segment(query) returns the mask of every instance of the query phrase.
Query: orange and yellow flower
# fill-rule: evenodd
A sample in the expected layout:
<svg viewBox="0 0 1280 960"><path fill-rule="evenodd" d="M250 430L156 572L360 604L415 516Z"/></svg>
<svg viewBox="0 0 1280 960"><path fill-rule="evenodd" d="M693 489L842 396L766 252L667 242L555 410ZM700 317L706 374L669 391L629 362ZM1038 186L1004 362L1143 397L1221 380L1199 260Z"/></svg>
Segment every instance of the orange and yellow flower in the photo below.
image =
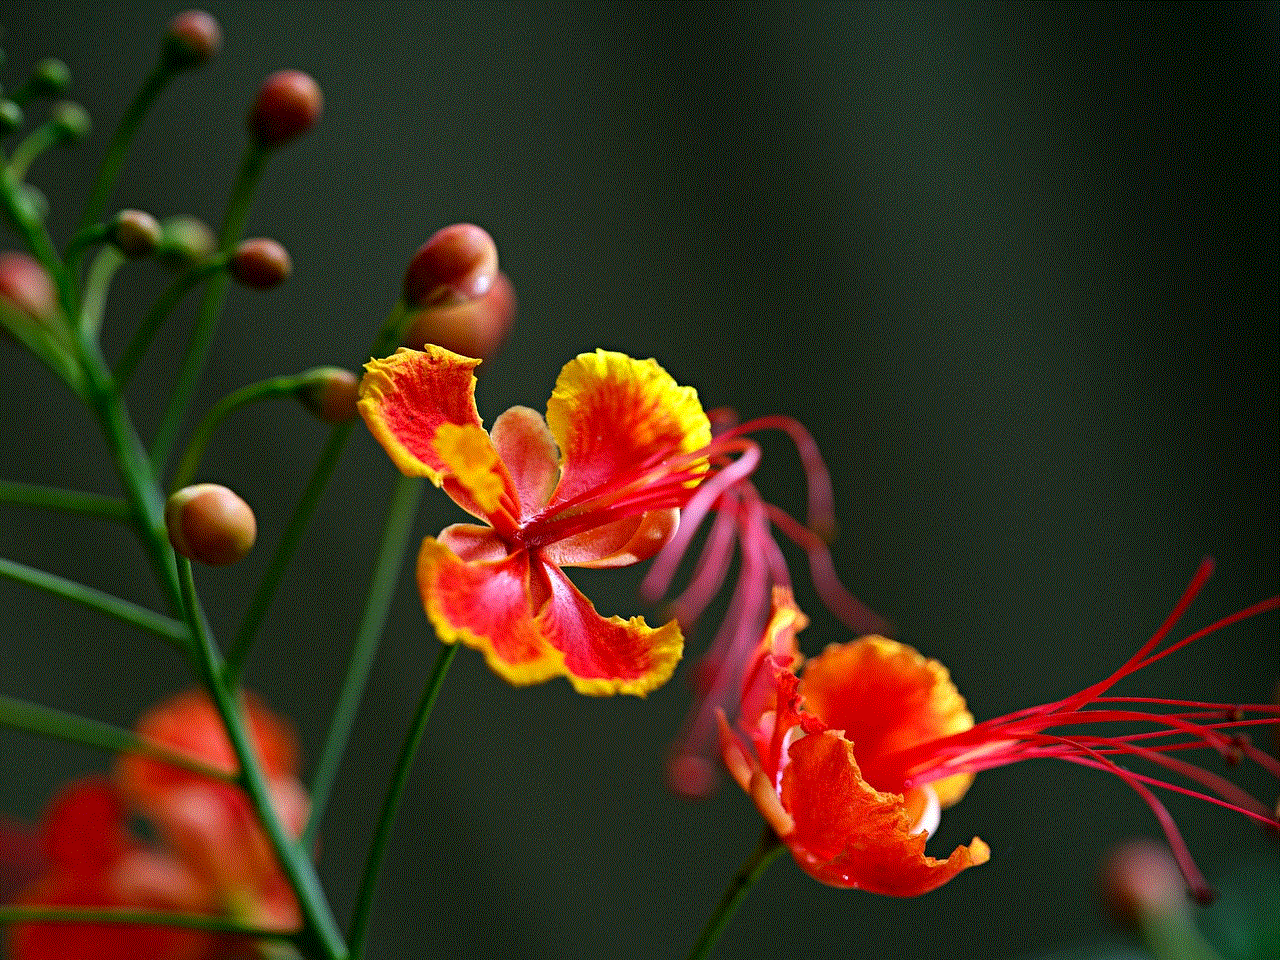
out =
<svg viewBox="0 0 1280 960"><path fill-rule="evenodd" d="M1210 894L1169 814L1151 788L1172 790L1223 806L1275 829L1277 814L1228 780L1173 755L1186 750L1210 748L1231 760L1250 759L1280 778L1280 763L1248 742L1245 727L1280 724L1280 708L1266 704L1223 704L1167 699L1110 697L1105 694L1117 681L1191 642L1246 617L1280 606L1280 598L1271 598L1159 650L1175 622L1210 574L1206 563L1166 624L1113 675L1074 696L976 724L943 665L900 643L876 635L830 646L796 673L801 661L794 634L807 622L784 589L775 593L772 618L746 675L736 730L721 716L721 751L726 766L803 869L824 883L894 896L913 896L930 891L990 857L989 847L977 837L940 860L925 853L926 842L938 825L941 811L962 798L977 772L1030 759L1054 758L1117 775L1155 812L1192 893L1203 899ZM1119 761L1144 760L1156 768L1155 774L1133 771ZM1191 782L1189 786L1164 779L1172 774Z"/></svg>
<svg viewBox="0 0 1280 960"><path fill-rule="evenodd" d="M300 917L294 896L246 796L236 785L133 753L120 758L112 778L97 776L74 782L49 804L39 829L44 863L35 879L19 895L16 902L30 906L128 909L202 915L232 920L249 927L287 932L298 929ZM229 960L256 955L251 943L235 936L150 925L32 922L12 926L9 943L12 960L55 960L90 956L104 960ZM139 722L138 734L146 740L230 775L237 765L217 713L205 693L182 693L156 707ZM296 746L290 729L252 698L246 703L249 725L277 811L292 834L300 837L307 814L307 797L296 777ZM140 839L130 828L131 818L141 818L155 833L154 843Z"/></svg>

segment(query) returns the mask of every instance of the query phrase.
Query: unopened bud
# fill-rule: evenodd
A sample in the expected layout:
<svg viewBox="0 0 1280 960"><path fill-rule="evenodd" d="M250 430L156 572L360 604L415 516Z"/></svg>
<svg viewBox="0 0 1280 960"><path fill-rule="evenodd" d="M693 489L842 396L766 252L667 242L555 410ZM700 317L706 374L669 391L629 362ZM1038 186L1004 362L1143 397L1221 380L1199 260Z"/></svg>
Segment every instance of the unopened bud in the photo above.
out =
<svg viewBox="0 0 1280 960"><path fill-rule="evenodd" d="M1137 928L1144 917L1176 913L1186 909L1187 899L1186 884L1172 856L1166 848L1150 840L1132 840L1115 847L1106 858L1101 879L1103 895L1108 907L1119 922L1129 928Z"/></svg>
<svg viewBox="0 0 1280 960"><path fill-rule="evenodd" d="M59 141L63 143L74 143L86 137L90 129L90 121L88 113L78 104L64 101L55 105L51 112L50 119Z"/></svg>
<svg viewBox="0 0 1280 960"><path fill-rule="evenodd" d="M204 261L213 253L216 247L216 240L210 228L200 220L187 216L178 216L165 220L162 226L162 240L159 252L166 262L177 268L182 269Z"/></svg>
<svg viewBox="0 0 1280 960"><path fill-rule="evenodd" d="M40 189L29 183L24 182L17 185L15 197L23 216L29 219L40 221L44 221L48 215L49 207L48 199Z"/></svg>
<svg viewBox="0 0 1280 960"><path fill-rule="evenodd" d="M335 425L350 421L357 415L358 379L354 373L349 370L333 367L322 367L306 372L307 384L299 390L298 397L305 407L324 422Z"/></svg>
<svg viewBox="0 0 1280 960"><path fill-rule="evenodd" d="M20 252L4 251L0 253L0 308L38 319L50 319L58 313L57 293L53 283L41 265L29 256Z"/></svg>
<svg viewBox="0 0 1280 960"><path fill-rule="evenodd" d="M480 227L469 224L456 224L439 230L415 253L404 278L404 300L411 309L436 304L457 303L477 299L488 291L498 273L498 256L496 247L490 235Z"/></svg>
<svg viewBox="0 0 1280 960"><path fill-rule="evenodd" d="M71 75L68 66L59 59L49 58L40 62L36 67L28 84L28 88L33 95L40 96L62 96L69 90L71 82Z"/></svg>
<svg viewBox="0 0 1280 960"><path fill-rule="evenodd" d="M268 77L260 89L257 98L248 118L250 131L265 148L280 147L310 129L320 117L323 101L322 94L314 79L307 74L296 70L281 70Z"/></svg>
<svg viewBox="0 0 1280 960"><path fill-rule="evenodd" d="M148 213L136 210L124 210L117 215L110 231L110 240L128 259L136 259L150 255L163 240L163 232L158 222Z"/></svg>
<svg viewBox="0 0 1280 960"><path fill-rule="evenodd" d="M425 307L411 317L402 342L414 348L420 348L427 343L436 344L464 356L487 359L494 355L506 338L514 321L516 306L514 290L505 274L499 272L488 290L483 296L467 302Z"/></svg>
<svg viewBox="0 0 1280 960"><path fill-rule="evenodd" d="M0 137L6 136L19 129L22 125L24 118L23 112L18 104L11 100L5 99L0 99Z"/></svg>
<svg viewBox="0 0 1280 960"><path fill-rule="evenodd" d="M256 520L252 510L241 498L225 486L206 483L183 488L171 496L166 504L165 520L170 542L176 552L189 559L211 566L223 566L237 562L247 555L256 540Z"/></svg>
<svg viewBox="0 0 1280 960"><path fill-rule="evenodd" d="M244 241L238 246L230 262L230 271L238 282L253 289L266 290L277 286L289 277L292 269L290 257L284 247L277 242L267 238L257 238Z"/></svg>
<svg viewBox="0 0 1280 960"><path fill-rule="evenodd" d="M164 41L163 55L169 64L177 69L188 69L203 65L216 55L221 45L221 32L218 22L209 14L203 11L193 10L176 15L170 22Z"/></svg>

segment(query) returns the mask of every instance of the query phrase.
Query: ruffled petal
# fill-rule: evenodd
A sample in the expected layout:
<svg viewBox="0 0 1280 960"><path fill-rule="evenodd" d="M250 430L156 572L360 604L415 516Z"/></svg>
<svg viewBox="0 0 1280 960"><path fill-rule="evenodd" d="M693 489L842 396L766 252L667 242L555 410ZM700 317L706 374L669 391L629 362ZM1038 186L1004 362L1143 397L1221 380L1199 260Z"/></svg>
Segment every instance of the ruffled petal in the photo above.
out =
<svg viewBox="0 0 1280 960"><path fill-rule="evenodd" d="M562 655L547 643L535 621L530 590L530 563L527 551L518 551L497 560L464 561L435 538L426 538L419 555L417 574L425 609L442 643L461 642L482 652L490 668L514 685L539 683L564 672Z"/></svg>
<svg viewBox="0 0 1280 960"><path fill-rule="evenodd" d="M673 538L679 525L679 509L672 508L649 511L639 516L618 520L547 545L541 552L545 560L558 566L576 566L590 568L611 568L632 565L652 557Z"/></svg>
<svg viewBox="0 0 1280 960"><path fill-rule="evenodd" d="M854 757L854 745L836 732L827 732L802 737L790 746L790 760L783 773L780 796L782 804L795 823L794 831L783 837L800 867L825 884L894 896L917 896L944 884L966 868L986 862L991 852L985 843L976 837L966 846L958 846L945 861L925 855L926 832L912 833L916 825L901 794L879 792L863 780Z"/></svg>
<svg viewBox="0 0 1280 960"><path fill-rule="evenodd" d="M806 665L799 684L805 710L820 717L830 729L841 730L854 745L864 780L878 789L896 793L901 787L902 772L881 761L895 752L972 728L974 721L945 667L936 660L928 659L907 645L872 635L846 644L833 644ZM932 783L943 808L959 800L972 782L973 774L961 774Z"/></svg>
<svg viewBox="0 0 1280 960"><path fill-rule="evenodd" d="M706 446L711 440L710 424L692 387L681 387L652 359L639 361L620 353L598 350L593 354L582 354L564 366L547 407L547 423L561 452L561 479L552 499L553 506L587 491L603 487L620 476L670 456L693 452Z"/></svg>
<svg viewBox="0 0 1280 960"><path fill-rule="evenodd" d="M519 499L521 520L529 517L546 505L559 479L559 451L542 415L534 409L516 405L496 417L491 432L492 442L510 475Z"/></svg>
<svg viewBox="0 0 1280 960"><path fill-rule="evenodd" d="M551 595L538 617L538 623L548 643L562 653L564 673L578 692L590 695L608 695L618 693L642 695L662 684L669 678L682 653L683 640L678 624L672 621L656 629L648 627L642 617L633 617L627 622L618 617L603 618L558 568L547 564L536 564L533 576L542 578Z"/></svg>
<svg viewBox="0 0 1280 960"><path fill-rule="evenodd" d="M371 360L365 367L366 372L360 384L358 407L370 431L406 476L426 476L439 486L451 467L441 460L435 445L436 433L442 424L482 426L474 400L474 370L480 361L464 357L432 344L421 351L401 347L392 357Z"/></svg>

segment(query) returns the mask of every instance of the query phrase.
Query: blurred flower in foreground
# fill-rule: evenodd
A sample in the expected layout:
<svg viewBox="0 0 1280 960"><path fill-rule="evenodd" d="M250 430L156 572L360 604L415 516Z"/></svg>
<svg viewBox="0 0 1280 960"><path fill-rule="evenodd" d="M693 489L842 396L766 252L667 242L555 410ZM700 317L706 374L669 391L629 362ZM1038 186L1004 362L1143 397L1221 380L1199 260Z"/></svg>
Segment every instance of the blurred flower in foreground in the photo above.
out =
<svg viewBox="0 0 1280 960"><path fill-rule="evenodd" d="M1191 894L1203 902L1212 896L1167 810L1151 788L1167 789L1222 806L1275 829L1278 819L1270 809L1230 781L1172 754L1197 749L1212 749L1231 763L1251 759L1280 779L1280 763L1250 743L1243 728L1280 723L1280 711L1273 705L1236 705L1158 698L1124 698L1104 695L1116 682L1190 643L1246 617L1280 607L1276 596L1159 649L1212 570L1207 561L1165 623L1118 671L1071 697L975 724L943 666L904 645L876 636L830 646L795 675L800 659L793 634L806 622L785 591L775 594L773 615L744 684L737 733L721 720L722 755L726 765L803 869L827 884L898 896L926 893L989 857L989 847L977 838L942 861L924 854L925 843L939 823L940 810L960 800L977 772L1030 759L1055 758L1116 775L1142 798L1156 815ZM1130 771L1118 761L1143 760L1156 768L1154 775ZM1162 779L1171 774L1189 781L1187 786ZM1116 724L1128 731L1105 732Z"/></svg>
<svg viewBox="0 0 1280 960"><path fill-rule="evenodd" d="M117 764L114 778L93 777L74 782L49 804L41 825L44 865L36 880L19 895L18 902L27 905L167 911L226 918L255 927L291 931L301 922L291 889L279 869L246 795L237 786L140 755L125 755ZM11 927L10 949L13 960L63 960L72 956L110 960L143 957L159 960L224 960L255 955L251 944L235 936L155 926L79 923L26 923ZM138 723L139 736L216 770L233 774L237 765L216 711L204 692L188 692L164 702ZM249 723L278 814L295 837L301 834L307 813L307 798L295 775L297 756L292 732L252 698L246 703ZM136 816L155 834L155 842L143 841L129 827Z"/></svg>

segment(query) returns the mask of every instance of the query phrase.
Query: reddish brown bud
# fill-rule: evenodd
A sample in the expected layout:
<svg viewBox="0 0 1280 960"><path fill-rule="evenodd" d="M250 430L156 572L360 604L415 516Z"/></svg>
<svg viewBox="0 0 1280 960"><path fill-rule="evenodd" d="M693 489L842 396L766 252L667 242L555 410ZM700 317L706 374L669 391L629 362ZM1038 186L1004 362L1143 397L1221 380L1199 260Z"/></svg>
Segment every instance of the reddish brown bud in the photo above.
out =
<svg viewBox="0 0 1280 960"><path fill-rule="evenodd" d="M406 304L412 308L445 303L457 303L477 299L489 290L498 272L498 256L496 247L490 235L480 227L468 224L457 224L440 229L414 254L404 280L404 297Z"/></svg>
<svg viewBox="0 0 1280 960"><path fill-rule="evenodd" d="M0 308L11 310L37 319L50 319L58 314L57 294L53 283L41 265L25 253L0 250Z"/></svg>
<svg viewBox="0 0 1280 960"><path fill-rule="evenodd" d="M322 94L314 79L307 74L296 70L281 70L269 76L260 89L257 99L249 115L250 131L264 147L275 148L283 145L310 129L320 117L323 101Z"/></svg>
<svg viewBox="0 0 1280 960"><path fill-rule="evenodd" d="M471 301L422 308L411 318L403 340L405 345L420 349L426 343L435 344L465 356L488 360L497 351L506 338L514 321L516 305L514 290L505 274L498 272L487 293Z"/></svg>
<svg viewBox="0 0 1280 960"><path fill-rule="evenodd" d="M238 246L230 261L230 271L238 282L253 289L266 290L277 286L289 277L292 269L290 257L284 247L277 242L267 238L257 238L244 241Z"/></svg>
<svg viewBox="0 0 1280 960"><path fill-rule="evenodd" d="M234 563L246 556L256 540L256 520L252 510L238 495L222 485L205 483L186 487L173 494L166 503L165 520L171 545L177 553L192 560L212 566L222 566Z"/></svg>
<svg viewBox="0 0 1280 960"><path fill-rule="evenodd" d="M1143 917L1174 913L1187 909L1187 888L1181 873L1167 848L1150 840L1132 840L1115 847L1109 854L1104 864L1101 883L1104 899L1118 921L1127 927L1136 927Z"/></svg>
<svg viewBox="0 0 1280 960"><path fill-rule="evenodd" d="M200 220L187 216L178 216L166 220L162 226L163 236L160 251L165 260L173 266L181 269L203 261L215 251L216 241L210 228Z"/></svg>
<svg viewBox="0 0 1280 960"><path fill-rule="evenodd" d="M177 15L170 21L164 42L164 55L169 64L177 69L188 69L202 65L216 55L221 45L221 31L218 22L209 14L203 11L191 10Z"/></svg>
<svg viewBox="0 0 1280 960"><path fill-rule="evenodd" d="M324 422L335 425L353 420L357 414L358 379L354 373L345 369L333 367L322 367L309 371L306 375L308 382L297 394L304 406Z"/></svg>
<svg viewBox="0 0 1280 960"><path fill-rule="evenodd" d="M124 210L117 215L110 232L110 239L127 258L134 259L150 255L162 241L163 231L159 224L150 214L136 210Z"/></svg>

